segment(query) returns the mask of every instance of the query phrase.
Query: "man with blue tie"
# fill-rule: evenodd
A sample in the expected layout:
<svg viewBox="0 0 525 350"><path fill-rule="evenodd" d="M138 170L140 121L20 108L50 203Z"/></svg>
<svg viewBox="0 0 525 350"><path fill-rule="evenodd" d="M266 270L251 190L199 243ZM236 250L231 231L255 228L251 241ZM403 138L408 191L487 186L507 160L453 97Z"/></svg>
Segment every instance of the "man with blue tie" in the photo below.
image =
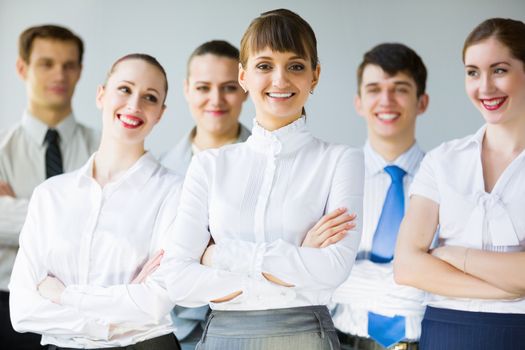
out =
<svg viewBox="0 0 525 350"><path fill-rule="evenodd" d="M74 170L84 164L97 147L99 138L98 133L78 123L73 116L72 99L76 85L81 75L84 46L81 38L66 28L54 25L42 25L28 28L19 36L19 56L16 63L17 73L24 82L27 93L27 106L20 122L8 129L0 131L0 338L3 349L40 349L40 335L29 333L15 333L10 322L8 284L18 248L18 238L27 213L29 200L34 188L47 178Z"/></svg>
<svg viewBox="0 0 525 350"><path fill-rule="evenodd" d="M423 293L417 289L398 286L393 279L393 254L399 226L404 214L408 188L424 155L415 140L416 118L426 110L429 98L425 91L427 72L424 64L416 52L402 44L385 42L366 52L357 71L358 91L355 101L355 108L367 123L368 139L364 147L365 163L365 176L363 234L357 261L348 280L334 293L333 302L337 303L333 317L343 349L359 350L400 349L417 349L420 332L420 325L424 310L422 305Z"/></svg>

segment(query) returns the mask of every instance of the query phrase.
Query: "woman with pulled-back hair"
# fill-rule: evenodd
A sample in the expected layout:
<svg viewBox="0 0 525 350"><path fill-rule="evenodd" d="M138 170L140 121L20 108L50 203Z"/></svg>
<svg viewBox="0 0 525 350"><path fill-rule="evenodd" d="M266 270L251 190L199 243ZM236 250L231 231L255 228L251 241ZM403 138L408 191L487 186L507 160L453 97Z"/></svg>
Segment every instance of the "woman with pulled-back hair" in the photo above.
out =
<svg viewBox="0 0 525 350"><path fill-rule="evenodd" d="M195 155L187 172L172 236L159 270L163 274L171 299L185 306L196 306L209 303L212 311L197 349L336 349L340 346L326 306L335 288L347 278L355 257L360 238L364 166L362 152L345 146L326 143L312 136L306 126L304 105L317 86L320 72L314 32L305 20L287 9L268 11L252 21L241 41L239 82L255 104L255 116L252 134L245 143L204 151Z"/></svg>
<svg viewBox="0 0 525 350"><path fill-rule="evenodd" d="M98 88L96 102L102 113L102 136L99 148L82 168L73 172L50 178L35 189L29 205L28 215L20 236L20 246L9 285L11 292L10 304L13 327L19 332L32 332L42 334L42 345L50 344L49 350L78 348L97 349L106 348L144 350L148 349L165 350L180 349L167 311L173 306L169 298L161 293L142 309L133 307L135 303L126 304L121 297L103 297L101 291L110 287L135 295L137 290L150 289L145 279L158 265L163 252L158 250L161 239L174 219L181 185L181 178L169 172L144 148L145 138L163 116L168 85L165 71L156 59L146 54L131 54L118 59L111 68L105 83Z"/></svg>
<svg viewBox="0 0 525 350"><path fill-rule="evenodd" d="M525 23L511 19L493 18L483 22L472 31L465 41L463 52L466 91L473 104L482 113L485 123L474 135L444 143L426 155L412 184L410 205L400 230L394 264L396 281L428 291L427 308L422 324L420 348L424 350L459 349L463 350L504 349L525 349L525 217L522 212L525 207ZM437 225L439 225L439 248L429 250Z"/></svg>

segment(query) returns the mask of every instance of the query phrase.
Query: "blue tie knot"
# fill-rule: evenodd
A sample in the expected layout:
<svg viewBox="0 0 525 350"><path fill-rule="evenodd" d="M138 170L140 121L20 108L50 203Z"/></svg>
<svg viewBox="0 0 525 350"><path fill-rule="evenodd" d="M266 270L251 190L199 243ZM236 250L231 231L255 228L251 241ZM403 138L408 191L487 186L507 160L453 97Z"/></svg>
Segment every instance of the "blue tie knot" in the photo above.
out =
<svg viewBox="0 0 525 350"><path fill-rule="evenodd" d="M392 182L401 182L403 178L406 174L406 171L399 167L394 165L389 165L384 168L385 172L389 174L392 180Z"/></svg>

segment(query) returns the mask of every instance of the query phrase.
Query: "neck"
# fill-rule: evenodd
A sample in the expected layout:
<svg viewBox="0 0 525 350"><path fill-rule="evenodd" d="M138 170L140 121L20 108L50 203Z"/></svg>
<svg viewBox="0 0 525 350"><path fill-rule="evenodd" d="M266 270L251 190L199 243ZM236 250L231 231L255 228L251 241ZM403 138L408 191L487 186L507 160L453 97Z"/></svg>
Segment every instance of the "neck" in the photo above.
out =
<svg viewBox="0 0 525 350"><path fill-rule="evenodd" d="M384 139L372 136L373 135L369 134L369 141L372 148L384 159L389 162L393 161L413 146L415 142L415 136L401 138L397 140L395 139Z"/></svg>
<svg viewBox="0 0 525 350"><path fill-rule="evenodd" d="M30 103L28 107L28 111L34 116L47 125L51 127L55 127L57 125L69 115L72 113L71 105L64 106L63 108L43 108L39 106L34 103Z"/></svg>
<svg viewBox="0 0 525 350"><path fill-rule="evenodd" d="M93 173L94 179L103 187L107 184L115 181L119 179L145 152L143 143L135 145L124 144L118 143L113 140L109 140L103 136L100 146L94 160Z"/></svg>
<svg viewBox="0 0 525 350"><path fill-rule="evenodd" d="M483 147L490 151L495 151L501 153L521 153L525 148L525 118L519 118L513 123L499 124L488 124L483 141Z"/></svg>
<svg viewBox="0 0 525 350"><path fill-rule="evenodd" d="M196 127L195 132L192 138L192 142L196 145L199 150L204 150L212 148L218 148L222 146L236 142L238 138L240 131L240 125L238 122L234 127L221 134L214 134L207 131L202 128Z"/></svg>
<svg viewBox="0 0 525 350"><path fill-rule="evenodd" d="M256 119L258 124L266 130L270 131L274 131L286 126L294 122L299 119L302 115L301 113L300 115L293 117L289 118L269 117L261 117L258 115L256 115Z"/></svg>

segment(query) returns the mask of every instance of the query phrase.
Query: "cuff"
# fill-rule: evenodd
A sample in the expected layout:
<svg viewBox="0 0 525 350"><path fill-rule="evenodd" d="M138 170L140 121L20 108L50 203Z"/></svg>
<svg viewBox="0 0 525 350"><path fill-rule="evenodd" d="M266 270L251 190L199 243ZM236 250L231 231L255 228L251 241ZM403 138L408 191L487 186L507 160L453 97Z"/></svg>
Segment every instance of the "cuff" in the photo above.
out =
<svg viewBox="0 0 525 350"><path fill-rule="evenodd" d="M212 264L213 268L239 273L246 273L250 276L260 275L261 272L263 259L266 247L264 243L257 243L228 239L224 239L218 244L216 244L212 259Z"/></svg>

